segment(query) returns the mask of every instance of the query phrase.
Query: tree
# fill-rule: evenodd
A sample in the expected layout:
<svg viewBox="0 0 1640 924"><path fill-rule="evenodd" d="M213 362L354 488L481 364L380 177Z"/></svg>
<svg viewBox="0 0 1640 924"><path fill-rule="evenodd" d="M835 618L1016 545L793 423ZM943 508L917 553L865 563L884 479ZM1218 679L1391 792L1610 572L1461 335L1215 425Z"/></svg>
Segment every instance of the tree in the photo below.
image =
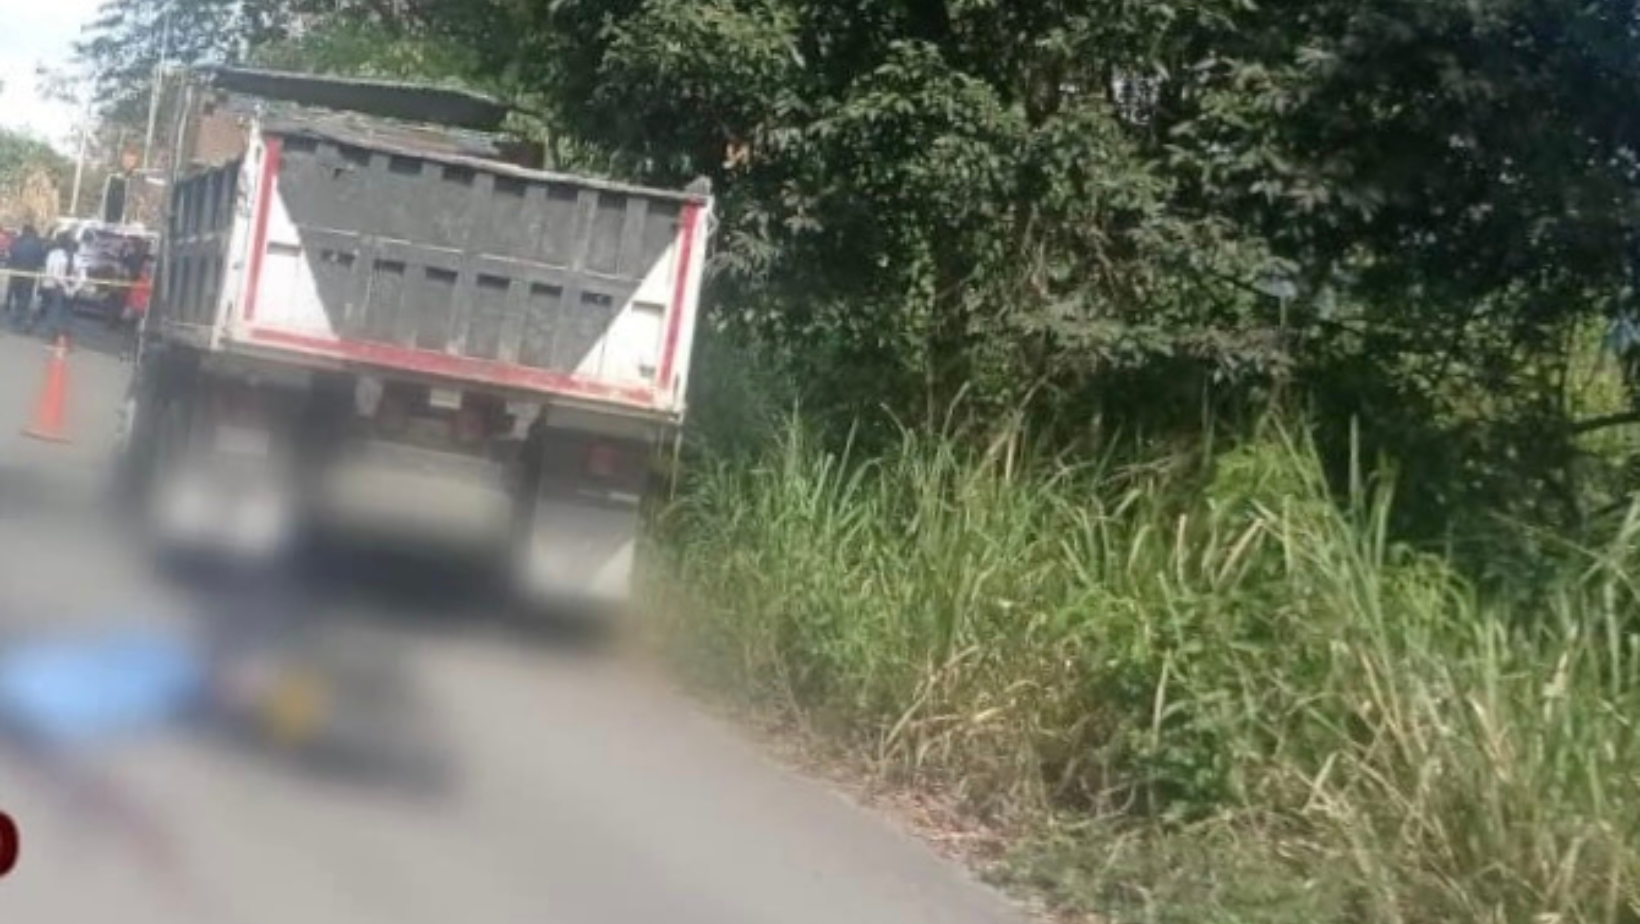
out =
<svg viewBox="0 0 1640 924"><path fill-rule="evenodd" d="M395 58L387 50L400 38L397 0L103 0L98 17L85 29L76 49L78 59L88 68L105 117L136 123L145 114L152 77L162 60L184 65L246 63L320 65L319 69L368 73L385 68L397 76L430 64L436 56Z"/></svg>
<svg viewBox="0 0 1640 924"><path fill-rule="evenodd" d="M72 170L72 165L46 143L30 136L0 128L0 224L14 226L29 222L41 227L54 219L61 207L59 191Z"/></svg>

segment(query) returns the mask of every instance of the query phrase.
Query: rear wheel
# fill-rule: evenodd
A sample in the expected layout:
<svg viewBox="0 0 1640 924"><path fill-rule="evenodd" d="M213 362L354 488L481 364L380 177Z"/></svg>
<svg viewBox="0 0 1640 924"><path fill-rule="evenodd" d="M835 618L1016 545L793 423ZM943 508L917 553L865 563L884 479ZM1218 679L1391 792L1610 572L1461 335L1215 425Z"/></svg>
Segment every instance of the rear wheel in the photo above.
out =
<svg viewBox="0 0 1640 924"><path fill-rule="evenodd" d="M142 523L146 518L156 471L161 419L178 391L180 377L173 361L166 357L157 356L136 370L125 395L116 436L113 475L115 500L119 510Z"/></svg>
<svg viewBox="0 0 1640 924"><path fill-rule="evenodd" d="M168 396L153 409L153 443L150 459L151 470L141 512L143 529L161 566L175 573L185 572L189 563L187 551L176 535L174 517L186 461L191 418L187 400L179 396Z"/></svg>

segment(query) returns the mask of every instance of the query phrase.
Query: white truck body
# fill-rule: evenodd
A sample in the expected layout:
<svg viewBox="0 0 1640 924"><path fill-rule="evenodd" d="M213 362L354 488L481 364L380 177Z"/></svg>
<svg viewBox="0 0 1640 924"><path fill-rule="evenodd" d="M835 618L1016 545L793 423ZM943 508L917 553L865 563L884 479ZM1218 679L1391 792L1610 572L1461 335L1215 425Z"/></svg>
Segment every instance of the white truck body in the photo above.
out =
<svg viewBox="0 0 1640 924"><path fill-rule="evenodd" d="M389 254L419 247L412 239L366 241L366 234L297 222L290 204L291 187L302 181L281 175L287 140L253 123L244 161L218 168L236 172L230 226L208 233L227 237L219 282L180 259L167 267L165 292L185 301L193 297L188 287L208 286L204 310L176 323L178 332L215 351L286 352L296 363L306 360L395 369L546 396L588 407L678 424L683 417L712 204L708 197L677 198L676 233L644 265L614 308L613 318L560 369L521 361L515 344L504 344L496 356L474 356L460 343L464 332L452 326L447 342L432 347L366 336L344 328L345 320L321 293L317 269L339 254L356 261L362 243ZM369 153L387 160L416 157L418 164L474 168L478 183L522 176L588 198L608 197L624 203L658 193L451 156L433 160L380 145ZM507 283L506 299L519 297L512 258L428 245L427 250L446 250L450 264L472 259L474 281ZM370 312L382 277L365 272L358 301L345 304L343 311ZM172 223L171 240L191 240L200 230L186 218ZM187 186L181 206L191 208L190 195L210 196L212 185ZM378 258L378 266L401 267L406 262ZM454 292L470 284L459 278L451 283ZM434 216L413 210L409 214L431 221ZM502 320L523 322L522 312Z"/></svg>
<svg viewBox="0 0 1640 924"><path fill-rule="evenodd" d="M191 153L174 173L161 267L131 407L132 452L148 459L152 520L170 541L225 547L278 547L305 519L333 526L368 524L382 538L432 526L505 548L520 588L538 597L620 601L628 590L650 455L683 423L713 204L708 194L648 189L532 169L499 158L484 138L306 107L230 106L222 93L190 91L189 108L177 128L177 150Z"/></svg>

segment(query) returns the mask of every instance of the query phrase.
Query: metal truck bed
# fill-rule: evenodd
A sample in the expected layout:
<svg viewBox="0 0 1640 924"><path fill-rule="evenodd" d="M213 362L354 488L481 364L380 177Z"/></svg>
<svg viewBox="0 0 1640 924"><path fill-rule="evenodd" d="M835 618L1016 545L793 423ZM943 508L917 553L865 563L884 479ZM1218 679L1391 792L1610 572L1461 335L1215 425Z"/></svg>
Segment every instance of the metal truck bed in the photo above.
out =
<svg viewBox="0 0 1640 924"><path fill-rule="evenodd" d="M291 359L381 368L609 405L665 419L681 418L712 204L709 195L639 188L532 170L482 156L486 147L471 137L330 114L260 114L242 120L244 144L231 158L186 174L173 188L166 262L155 312L166 332L216 351L288 355Z"/></svg>

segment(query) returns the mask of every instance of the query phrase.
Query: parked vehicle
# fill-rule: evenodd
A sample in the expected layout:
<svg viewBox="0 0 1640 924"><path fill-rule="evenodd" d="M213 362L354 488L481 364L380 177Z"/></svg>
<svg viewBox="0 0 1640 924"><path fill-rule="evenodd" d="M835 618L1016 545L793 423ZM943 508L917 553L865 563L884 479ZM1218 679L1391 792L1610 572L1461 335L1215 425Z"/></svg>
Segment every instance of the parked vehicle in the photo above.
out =
<svg viewBox="0 0 1640 924"><path fill-rule="evenodd" d="M140 225L115 225L91 219L62 219L52 228L52 237L67 231L77 244L75 258L92 284L77 297L76 308L110 322L118 320L124 307L128 285L135 280L145 258L158 250L160 236Z"/></svg>
<svg viewBox="0 0 1640 924"><path fill-rule="evenodd" d="M507 111L488 99L438 90L217 68L192 76L186 98L160 273L129 400L122 467L151 529L167 546L272 556L306 534L449 542L497 556L523 598L545 604L620 604L628 593L651 457L682 425L713 199L707 192L649 189L534 169L494 130Z"/></svg>

